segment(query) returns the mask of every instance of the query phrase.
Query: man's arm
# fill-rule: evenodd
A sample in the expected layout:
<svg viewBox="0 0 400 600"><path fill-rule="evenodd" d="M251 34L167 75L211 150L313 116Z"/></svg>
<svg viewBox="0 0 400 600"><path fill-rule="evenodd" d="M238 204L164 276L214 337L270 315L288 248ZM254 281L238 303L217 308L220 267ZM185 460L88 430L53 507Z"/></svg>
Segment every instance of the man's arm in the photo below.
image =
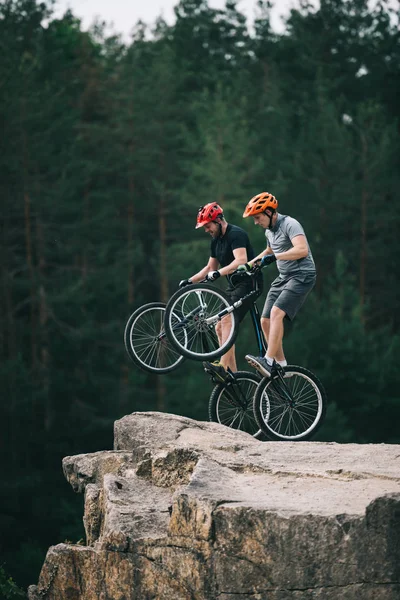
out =
<svg viewBox="0 0 400 600"><path fill-rule="evenodd" d="M207 273L212 271L219 270L220 276L225 276L235 271L239 265L246 263L247 259L247 252L245 247L241 248L233 249L234 260L228 265L219 269L218 268L218 262L216 258L210 257L208 264L197 274L190 278L193 283L201 281L205 277Z"/></svg>
<svg viewBox="0 0 400 600"><path fill-rule="evenodd" d="M217 270L218 268L218 262L217 258L213 257L210 257L208 262L206 266L196 274L189 278L193 283L196 283L201 281L204 279L208 272Z"/></svg>
<svg viewBox="0 0 400 600"><path fill-rule="evenodd" d="M269 254L273 254L273 252L270 246L266 246L268 247L264 250L254 258L248 263L251 268L257 261L262 259L265 256Z"/></svg>
<svg viewBox="0 0 400 600"><path fill-rule="evenodd" d="M228 265L220 269L219 270L221 276L227 275L235 271L239 265L243 264L247 262L247 252L245 247L241 248L233 249L234 260Z"/></svg>
<svg viewBox="0 0 400 600"><path fill-rule="evenodd" d="M291 239L293 247L285 252L275 254L277 260L297 260L303 258L307 256L309 251L308 248L307 240L305 235L300 234Z"/></svg>

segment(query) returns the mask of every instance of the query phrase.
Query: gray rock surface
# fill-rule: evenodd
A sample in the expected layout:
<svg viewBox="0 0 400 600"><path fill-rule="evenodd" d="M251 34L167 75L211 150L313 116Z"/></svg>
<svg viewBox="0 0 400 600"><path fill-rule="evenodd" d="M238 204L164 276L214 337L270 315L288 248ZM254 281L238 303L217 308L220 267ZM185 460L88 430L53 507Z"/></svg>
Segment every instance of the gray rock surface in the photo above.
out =
<svg viewBox="0 0 400 600"><path fill-rule="evenodd" d="M85 493L84 522L88 546L60 544L49 549L38 584L29 588L29 600L151 600L245 600L400 600L400 447L396 445L365 445L312 442L260 442L241 432L234 431L219 425L161 413L133 413L114 423L114 451L68 457L63 460L64 473L74 490Z"/></svg>

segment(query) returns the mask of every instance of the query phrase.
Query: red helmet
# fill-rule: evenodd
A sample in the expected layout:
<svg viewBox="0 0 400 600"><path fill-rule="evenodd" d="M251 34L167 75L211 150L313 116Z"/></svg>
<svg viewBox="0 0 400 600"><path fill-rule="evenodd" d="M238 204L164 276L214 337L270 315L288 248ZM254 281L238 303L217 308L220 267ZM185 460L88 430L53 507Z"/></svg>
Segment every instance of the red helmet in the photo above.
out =
<svg viewBox="0 0 400 600"><path fill-rule="evenodd" d="M215 221L215 219L223 215L223 210L218 204L214 202L215 203L209 203L199 209L197 217L196 229L201 227L208 223Z"/></svg>

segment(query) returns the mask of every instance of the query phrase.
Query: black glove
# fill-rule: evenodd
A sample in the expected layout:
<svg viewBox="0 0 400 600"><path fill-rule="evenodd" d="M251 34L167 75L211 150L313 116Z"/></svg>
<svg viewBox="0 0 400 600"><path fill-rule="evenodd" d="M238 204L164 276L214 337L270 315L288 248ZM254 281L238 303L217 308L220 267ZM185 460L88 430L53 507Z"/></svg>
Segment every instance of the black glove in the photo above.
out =
<svg viewBox="0 0 400 600"><path fill-rule="evenodd" d="M178 288L182 288L187 286L188 285L192 284L192 281L189 279L184 279L179 282Z"/></svg>
<svg viewBox="0 0 400 600"><path fill-rule="evenodd" d="M275 255L273 254L266 254L261 260L260 266L263 267L267 266L271 264L277 260Z"/></svg>
<svg viewBox="0 0 400 600"><path fill-rule="evenodd" d="M214 281L220 277L220 273L217 269L216 271L212 271L208 273L207 272L206 279L208 281Z"/></svg>

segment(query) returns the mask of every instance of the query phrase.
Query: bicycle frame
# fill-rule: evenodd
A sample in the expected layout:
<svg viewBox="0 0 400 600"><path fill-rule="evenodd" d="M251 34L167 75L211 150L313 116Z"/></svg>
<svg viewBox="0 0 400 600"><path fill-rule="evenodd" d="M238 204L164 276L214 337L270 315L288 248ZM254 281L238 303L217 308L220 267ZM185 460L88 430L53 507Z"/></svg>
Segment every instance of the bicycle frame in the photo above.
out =
<svg viewBox="0 0 400 600"><path fill-rule="evenodd" d="M259 355L262 356L267 353L267 346L261 326L260 315L255 298L251 307L250 313L257 341ZM253 276L254 285L254 289L242 298L229 307L220 312L217 316L218 320L221 320L224 315L231 313L235 309L240 307L244 300L248 299L254 296L258 297L259 288L257 279L254 275L258 273L258 269L254 274L246 273L250 276Z"/></svg>
<svg viewBox="0 0 400 600"><path fill-rule="evenodd" d="M256 337L259 356L263 355L267 352L267 347L260 321L260 314L256 303L256 299L259 294L259 288L258 281L256 276L259 270L259 268L250 272L242 274L252 277L253 283L253 289L247 294L232 304L211 317L204 318L204 326L212 327L226 316L242 305L244 301L253 298L252 305L249 312L251 317ZM175 324L174 330L186 327L187 323L192 319L198 315L206 312L207 306L205 302L201 291L196 291L198 301L198 305L186 314L180 317L180 322ZM206 279L199 283L206 283Z"/></svg>
<svg viewBox="0 0 400 600"><path fill-rule="evenodd" d="M265 355L267 351L267 346L263 332L261 327L260 316L256 301L254 301L252 306L250 310L250 314L256 336L258 347L259 356Z"/></svg>
<svg viewBox="0 0 400 600"><path fill-rule="evenodd" d="M240 387L237 390L237 383L233 378L232 381L226 382L223 384L226 390L226 394L229 394L232 406L239 406L246 411L247 405L246 399Z"/></svg>

